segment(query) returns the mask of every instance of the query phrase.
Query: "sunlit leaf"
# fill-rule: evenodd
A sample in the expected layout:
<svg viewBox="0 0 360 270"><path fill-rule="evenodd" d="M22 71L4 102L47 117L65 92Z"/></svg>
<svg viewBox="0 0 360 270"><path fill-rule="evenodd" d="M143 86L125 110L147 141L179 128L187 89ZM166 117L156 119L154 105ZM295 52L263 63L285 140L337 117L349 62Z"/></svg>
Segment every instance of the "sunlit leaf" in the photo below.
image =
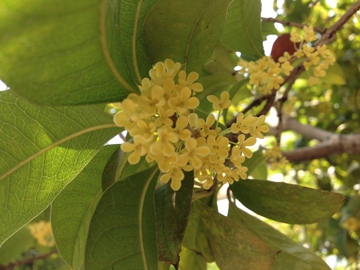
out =
<svg viewBox="0 0 360 270"><path fill-rule="evenodd" d="M276 252L263 241L247 229L237 222L220 214L215 210L210 207L204 205L201 211L201 220L204 225L205 231L210 248L214 256L216 263L220 269L237 269L241 270L256 269L271 269L275 259Z"/></svg>
<svg viewBox="0 0 360 270"><path fill-rule="evenodd" d="M268 174L267 173L267 165L266 160L263 154L261 149L259 150L254 152L252 157L250 159L246 159L243 164L244 166L248 168L248 170L247 174L252 176L253 178L258 179L267 179Z"/></svg>
<svg viewBox="0 0 360 270"><path fill-rule="evenodd" d="M126 97L129 92L137 92L135 81L139 82L141 76L145 76L151 66L145 52L141 34L144 17L154 1L132 1L130 5L129 1L114 0L110 1L102 0L80 0L74 1L66 0L57 5L50 1L42 0L29 0L19 1L5 0L0 3L0 63L0 78L11 88L34 102L51 105L93 103L119 101Z"/></svg>
<svg viewBox="0 0 360 270"><path fill-rule="evenodd" d="M212 53L221 35L228 7L232 0L200 0L196 1L190 0L177 1L169 0L159 0L149 13L145 21L144 32L144 37L148 52L153 63L169 58L184 64L184 67L188 72L195 71L199 72Z"/></svg>
<svg viewBox="0 0 360 270"><path fill-rule="evenodd" d="M116 135L119 130L113 123L112 117L93 106L63 107L43 107L32 105L16 95L13 91L0 92L0 106L1 110L0 119L0 206L0 243L1 243L49 206L54 199L68 183L72 181L109 139Z"/></svg>
<svg viewBox="0 0 360 270"><path fill-rule="evenodd" d="M279 221L294 224L304 224L317 222L328 218L336 212L340 208L344 201L344 196L338 193L329 192L290 184L273 182L265 180L246 180L237 182L230 186L235 197L248 208L261 215Z"/></svg>
<svg viewBox="0 0 360 270"><path fill-rule="evenodd" d="M236 0L231 3L221 39L221 40L229 49L240 52L250 57L258 58L264 55L262 41L260 12L261 14L261 0L255 0L250 1L244 0Z"/></svg>
<svg viewBox="0 0 360 270"><path fill-rule="evenodd" d="M206 270L207 268L207 264L205 259L199 254L184 247L182 247L182 250L180 254L180 269L187 269Z"/></svg>
<svg viewBox="0 0 360 270"><path fill-rule="evenodd" d="M57 244L57 248L63 260L74 269L80 269L84 262L85 248L90 221L97 205L102 195L101 181L103 170L108 159L118 147L117 145L104 147L91 161L84 169L61 193L52 204L51 217L53 233Z"/></svg>
<svg viewBox="0 0 360 270"><path fill-rule="evenodd" d="M148 269L157 269L158 264L157 259L156 234L155 215L154 201L156 180L158 176L158 170L154 168L132 175L121 181L117 182L107 189L99 202L91 221L86 247L85 266L86 269Z"/></svg>
<svg viewBox="0 0 360 270"><path fill-rule="evenodd" d="M171 263L175 265L178 263L182 240L184 236L186 227L188 223L188 216L189 216L193 190L194 180L194 176L193 172L187 172L181 186L180 190L176 192L172 190L169 183L160 187L156 192L156 212L157 234L157 238L159 258L160 261Z"/></svg>
<svg viewBox="0 0 360 270"><path fill-rule="evenodd" d="M290 269L313 270L325 270L329 269L326 263L312 251L293 241L269 225L250 215L239 209L232 203L230 203L228 216L237 222L257 236L274 250L279 251L275 258L275 263L271 269L276 270Z"/></svg>

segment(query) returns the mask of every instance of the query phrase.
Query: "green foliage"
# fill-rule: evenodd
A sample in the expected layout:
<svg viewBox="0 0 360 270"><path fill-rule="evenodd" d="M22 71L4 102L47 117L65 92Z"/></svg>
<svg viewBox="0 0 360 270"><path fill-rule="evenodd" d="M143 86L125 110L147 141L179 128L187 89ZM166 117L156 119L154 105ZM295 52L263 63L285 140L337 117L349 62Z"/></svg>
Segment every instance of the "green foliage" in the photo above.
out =
<svg viewBox="0 0 360 270"><path fill-rule="evenodd" d="M168 184L160 183L158 168L142 159L137 165L130 165L127 160L128 156L118 145L104 146L111 138L123 131L113 123L113 117L103 110L104 103L121 101L131 93L137 93L139 84L156 62L170 58L181 63L187 72L198 71L205 90L197 95L201 102L198 113L205 116L212 112L211 104L205 98L210 94L218 95L223 89L229 91L235 105L243 106L254 96L246 87L248 80L233 73L238 61L235 50L247 58L256 59L263 55L260 1L220 0L183 1L163 0L156 1L92 0L64 1L59 5L43 0L29 0L19 1L5 0L0 3L0 77L11 89L0 93L0 245L0 266L13 262L21 252L31 247L34 241L24 226L50 206L52 227L58 253L66 264L73 269L167 269L172 265L184 269L207 269L208 263L215 263L222 269L329 269L322 259L258 219L247 214L231 203L228 217L219 214L215 206L220 186L216 184L208 190L198 189L193 172L186 172L181 189L175 193ZM288 223L310 223L322 221L330 217L341 207L344 198L340 194L288 184L267 181L269 174L264 156L260 150L243 164L248 167L248 175L256 179L236 182L230 188L234 197L255 212L271 219ZM333 67L325 82L339 88L346 87L347 75L340 65ZM301 119L309 109L303 101L318 95L320 90L299 85L294 91L303 92L299 114ZM338 174L349 171L349 164L354 160L347 157L344 167L336 166ZM340 126L329 121L325 123L318 121L317 126L335 129ZM222 113L224 120L231 120L234 112L229 110ZM331 89L332 98L340 103L342 97ZM340 117L330 108L334 123ZM326 104L326 97L319 97L318 102ZM289 10L294 6L290 1L285 1ZM335 165L341 163L335 159L328 162ZM314 115L318 115L320 108L315 108ZM355 123L350 130L360 127ZM292 16L298 16L293 8Z"/></svg>

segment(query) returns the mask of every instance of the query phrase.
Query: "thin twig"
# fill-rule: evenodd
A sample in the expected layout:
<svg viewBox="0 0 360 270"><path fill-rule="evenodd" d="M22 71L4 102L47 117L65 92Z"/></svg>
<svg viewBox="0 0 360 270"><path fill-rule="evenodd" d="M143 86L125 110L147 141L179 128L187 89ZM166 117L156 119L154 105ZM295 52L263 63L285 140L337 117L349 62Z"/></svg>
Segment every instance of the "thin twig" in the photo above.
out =
<svg viewBox="0 0 360 270"><path fill-rule="evenodd" d="M314 29L322 34L321 38L314 44L314 47L320 46L326 44L331 43L336 35L336 33L360 8L360 0L359 0L349 8L343 15L343 16L327 29L326 30L320 29L316 27ZM274 94L262 96L256 99L247 107L242 111L243 113L248 111L252 108L261 104L265 100L267 101L266 105L258 115L262 115L267 114L273 104L274 104L275 98ZM283 83L279 86L282 86L289 82L287 89L284 93L287 95L293 84L300 75L305 69L302 62L293 69L289 76L285 77ZM306 25L297 24L276 19L270 18L262 18L264 21L275 22L291 25L291 26L303 28ZM236 122L236 116L227 123L228 128L232 123ZM287 98L285 95L284 100Z"/></svg>
<svg viewBox="0 0 360 270"><path fill-rule="evenodd" d="M0 270L10 270L15 268L16 267L29 264L34 262L35 261L39 260L44 259L52 255L57 253L57 250L55 250L48 253L31 258L20 261L13 263L11 263L7 265L0 265Z"/></svg>
<svg viewBox="0 0 360 270"><path fill-rule="evenodd" d="M265 22L275 23L279 23L286 26L297 27L295 28L303 29L305 25L306 26L310 26L308 24L304 24L293 22L286 21L279 19L273 18L269 18L261 17L261 20ZM325 33L326 29L325 29L318 27L314 27L313 29L320 34Z"/></svg>

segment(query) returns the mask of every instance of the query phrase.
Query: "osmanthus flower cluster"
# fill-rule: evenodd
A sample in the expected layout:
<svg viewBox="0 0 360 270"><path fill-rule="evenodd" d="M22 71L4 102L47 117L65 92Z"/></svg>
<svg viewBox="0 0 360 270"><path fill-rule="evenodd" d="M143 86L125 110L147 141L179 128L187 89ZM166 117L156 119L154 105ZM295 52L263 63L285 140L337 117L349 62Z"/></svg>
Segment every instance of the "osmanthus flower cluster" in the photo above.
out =
<svg viewBox="0 0 360 270"><path fill-rule="evenodd" d="M272 142L272 147L264 150L264 156L269 164L270 164L270 168L274 170L279 168L283 168L285 165L289 163L287 159L283 155L277 142Z"/></svg>
<svg viewBox="0 0 360 270"><path fill-rule="evenodd" d="M143 156L148 163L156 162L161 172L160 181L164 183L171 181L171 187L176 192L181 186L181 182L184 178L184 171L194 171L194 177L207 189L213 185L215 177L218 181L231 183L247 177L247 169L243 164L245 158L251 158L253 152L248 148L255 144L257 138L264 138L263 133L268 132L268 126L264 124L265 116L257 117L249 115L238 114L236 123L229 128L222 130L214 114L210 114L204 120L194 111L199 105L199 100L194 95L203 90L202 84L196 82L199 76L196 72L186 73L181 67L181 63L174 63L170 58L164 61L156 63L149 73L149 78L144 78L139 88L140 94L131 94L120 103L114 104L119 110L114 116L114 121L119 127L124 127L132 138L120 146L123 151L129 153L128 162L132 164L137 164ZM212 102L214 110L219 111L230 107L231 103L228 92L222 92L219 98L213 95L208 96L208 100ZM231 133L236 134L238 138L236 143L230 142L226 135Z"/></svg>
<svg viewBox="0 0 360 270"><path fill-rule="evenodd" d="M291 56L287 51L280 57L276 63L271 56L264 56L255 62L253 61L248 62L241 59L238 64L240 67L239 73L244 74L248 74L249 78L249 84L253 86L257 91L265 95L270 94L275 90L279 89L284 81L283 75L288 76L293 69L292 63L296 60L301 59L309 77L308 82L310 86L318 83L320 77L324 77L329 66L333 64L336 60L330 50L328 50L326 45L318 46L313 46L312 42L316 41L318 38L311 26L303 28L303 35L294 31L290 33L290 40L294 43L295 51Z"/></svg>
<svg viewBox="0 0 360 270"><path fill-rule="evenodd" d="M55 245L55 241L53 237L51 225L52 224L48 221L39 221L41 222L32 223L28 225L28 227L31 233L38 243L43 246L52 247Z"/></svg>

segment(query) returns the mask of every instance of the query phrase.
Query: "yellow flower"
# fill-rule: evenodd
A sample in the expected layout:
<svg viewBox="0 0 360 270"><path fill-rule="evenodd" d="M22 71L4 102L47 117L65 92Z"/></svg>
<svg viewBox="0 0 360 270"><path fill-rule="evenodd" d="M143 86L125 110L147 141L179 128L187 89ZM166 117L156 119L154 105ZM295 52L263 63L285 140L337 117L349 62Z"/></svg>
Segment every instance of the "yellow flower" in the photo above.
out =
<svg viewBox="0 0 360 270"><path fill-rule="evenodd" d="M179 62L175 63L170 59L166 59L165 62L159 62L154 65L154 68L149 71L149 75L153 82L157 83L155 84L162 83L165 78L174 78L179 71L181 67L181 65Z"/></svg>
<svg viewBox="0 0 360 270"><path fill-rule="evenodd" d="M195 82L199 77L199 76L197 72L190 72L187 77L186 74L186 72L182 70L182 71L179 72L178 77L178 82L180 86L189 88L195 92L201 92L203 89L203 87L201 83L195 83Z"/></svg>
<svg viewBox="0 0 360 270"><path fill-rule="evenodd" d="M242 152L247 158L251 158L253 154L251 150L246 147L253 146L256 142L256 138L254 137L250 137L246 139L244 134L240 134L238 137L238 143L236 147L237 148L239 148L241 154Z"/></svg>
<svg viewBox="0 0 360 270"><path fill-rule="evenodd" d="M232 104L230 98L229 100L230 95L229 92L225 91L223 92L222 92L219 99L214 95L209 95L207 98L213 105L214 110L222 110L230 107L231 105Z"/></svg>
<svg viewBox="0 0 360 270"><path fill-rule="evenodd" d="M186 87L184 87L181 91L179 95L177 97L173 97L169 98L168 103L172 109L173 108L178 114L185 114L187 113L189 109L194 109L198 107L199 105L199 100L195 97L191 97L192 93L190 88Z"/></svg>
<svg viewBox="0 0 360 270"><path fill-rule="evenodd" d="M169 129L165 127L163 127L158 130L158 138L156 142L151 145L149 150L154 156L161 154L168 157L174 154L175 152L174 144L178 142L179 138L178 135Z"/></svg>
<svg viewBox="0 0 360 270"><path fill-rule="evenodd" d="M155 125L158 127L164 126L171 127L173 124L173 122L171 118L169 118L175 114L173 113L175 113L173 109L169 109L165 110L165 109L161 107L162 108L158 108L158 116L155 121Z"/></svg>
<svg viewBox="0 0 360 270"><path fill-rule="evenodd" d="M170 183L171 188L175 191L179 190L181 186L181 182L184 178L184 174L180 167L178 166L172 166L169 171L165 173L160 176L160 181L164 183L167 183L170 179L171 181L171 185Z"/></svg>
<svg viewBox="0 0 360 270"><path fill-rule="evenodd" d="M218 158L222 158L224 159L228 156L229 152L229 139L223 136L218 136L217 138L214 136L210 135L207 139L207 144L205 144L209 147L210 151L210 161L214 161L218 159Z"/></svg>
<svg viewBox="0 0 360 270"><path fill-rule="evenodd" d="M242 179L246 179L247 178L247 174L246 173L248 170L248 168L243 166L239 167L238 166L235 170L234 168L234 172Z"/></svg>
<svg viewBox="0 0 360 270"><path fill-rule="evenodd" d="M191 131L186 128L188 124L187 118L185 116L181 115L180 115L176 121L176 123L175 127L172 131L178 135L180 139L180 140L185 141L191 136Z"/></svg>
<svg viewBox="0 0 360 270"><path fill-rule="evenodd" d="M127 97L120 105L122 111L119 112L114 115L114 123L119 126L124 128L129 131L136 127L136 123L140 118L139 112L136 103L132 100L128 98Z"/></svg>
<svg viewBox="0 0 360 270"><path fill-rule="evenodd" d="M245 157L242 154L242 152L240 148L238 147L233 147L231 151L230 161L232 162L234 166L239 168L242 167L242 163L245 161Z"/></svg>
<svg viewBox="0 0 360 270"><path fill-rule="evenodd" d="M129 132L132 137L134 137L138 135L143 137L146 141L150 141L154 139L154 134L156 127L154 123L155 122L143 121L145 120L140 120L135 124L138 126Z"/></svg>
<svg viewBox="0 0 360 270"><path fill-rule="evenodd" d="M290 39L293 43L297 43L302 42L302 39L299 33L294 31L293 30L290 34Z"/></svg>
<svg viewBox="0 0 360 270"><path fill-rule="evenodd" d="M248 134L250 131L250 126L254 124L257 120L257 118L251 115L250 115L245 118L243 113L240 113L237 115L236 122L231 125L231 132L235 134L241 132L245 134Z"/></svg>
<svg viewBox="0 0 360 270"><path fill-rule="evenodd" d="M150 116L154 115L157 111L157 108L162 107L166 104L166 101L164 97L164 90L161 86L157 85L154 85L150 90L150 97L147 97L143 95L139 97L139 103L142 108L146 114Z"/></svg>
<svg viewBox="0 0 360 270"><path fill-rule="evenodd" d="M198 123L199 125L200 131L200 135L203 137L209 136L211 135L216 136L218 132L214 128L214 127L216 120L215 116L212 114L210 114L206 119L206 121L202 120L204 119L199 119Z"/></svg>
<svg viewBox="0 0 360 270"><path fill-rule="evenodd" d="M198 169L201 168L203 161L202 163L202 158L206 156L210 153L209 147L207 146L198 146L197 140L193 138L188 138L185 142L185 146L183 150L183 152L179 157L178 164L180 164L180 166L186 165L188 162L194 169Z"/></svg>
<svg viewBox="0 0 360 270"><path fill-rule="evenodd" d="M289 63L291 62L285 61L281 64L281 71L287 76L289 76L291 71L293 70L293 66Z"/></svg>
<svg viewBox="0 0 360 270"><path fill-rule="evenodd" d="M121 145L121 150L127 153L133 152L129 155L128 160L128 162L133 165L138 163L140 161L140 157L145 155L148 153L149 143L149 142L145 140L142 136L135 136L134 139L133 143L126 142Z"/></svg>
<svg viewBox="0 0 360 270"><path fill-rule="evenodd" d="M304 26L303 31L304 29L304 40L307 42L309 42L317 40L317 37L312 26Z"/></svg>
<svg viewBox="0 0 360 270"><path fill-rule="evenodd" d="M251 136L262 139L264 137L263 133L265 133L269 131L269 127L265 124L264 123L265 119L265 115L261 115L261 116L257 118L256 122L250 127L250 132Z"/></svg>

